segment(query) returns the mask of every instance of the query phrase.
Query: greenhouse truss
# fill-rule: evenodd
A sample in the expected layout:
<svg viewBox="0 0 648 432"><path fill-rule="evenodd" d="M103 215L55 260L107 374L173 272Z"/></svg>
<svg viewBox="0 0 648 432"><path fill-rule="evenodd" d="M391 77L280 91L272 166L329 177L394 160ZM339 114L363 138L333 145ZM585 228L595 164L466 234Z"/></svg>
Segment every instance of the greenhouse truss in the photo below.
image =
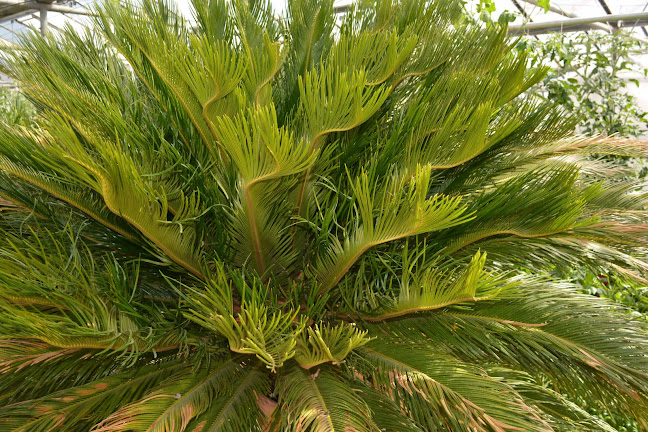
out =
<svg viewBox="0 0 648 432"><path fill-rule="evenodd" d="M540 6L537 0L493 0L497 8L496 15L505 11L514 12L517 16L516 20L510 24L509 31L511 35L523 33L539 36L554 32L599 31L613 33L622 30L629 32L634 38L648 44L648 0L551 0L549 11ZM87 24L92 5L99 0L0 0L0 43L13 45L19 35L30 30L39 31L44 34L48 31L56 31L64 25L81 26ZM648 108L648 97L643 95L648 87L648 83L644 76L641 80L641 88L636 91L644 108ZM344 13L352 2L348 0L338 0L335 4L337 13ZM189 13L190 0L175 0L181 11ZM281 12L285 7L285 0L271 0L276 9ZM636 61L648 66L648 55L637 57ZM466 0L467 7L475 9L477 0ZM0 79L0 84L11 85L10 80Z"/></svg>

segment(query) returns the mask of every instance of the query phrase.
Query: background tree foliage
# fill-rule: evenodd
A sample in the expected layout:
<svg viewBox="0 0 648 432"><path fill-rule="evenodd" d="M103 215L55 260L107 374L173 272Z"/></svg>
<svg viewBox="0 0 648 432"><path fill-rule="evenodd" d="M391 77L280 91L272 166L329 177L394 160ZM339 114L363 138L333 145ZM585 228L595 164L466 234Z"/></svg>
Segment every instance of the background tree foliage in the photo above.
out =
<svg viewBox="0 0 648 432"><path fill-rule="evenodd" d="M646 277L648 266L641 258L646 242L645 206L648 198L633 179L609 181L612 166L587 154L646 157L645 146L626 139L572 136L577 120L552 104L522 96L547 70L527 68L528 55L512 47L503 29L466 22L460 1L360 1L339 24L332 12L332 1L293 0L285 18L276 21L266 1L194 1L194 21L188 22L161 0L122 5L110 2L99 8L94 28L80 33L68 28L55 37L25 36L21 49L4 53L1 70L15 79L37 113L29 125L4 124L0 131L0 193L4 199L0 220L0 430L13 431L512 431L615 430L571 401L611 409L648 427L648 366L646 324L605 300L580 294L574 285L546 277L542 269L608 266L625 277Z"/></svg>
<svg viewBox="0 0 648 432"><path fill-rule="evenodd" d="M17 92L10 88L0 88L0 118L2 122L12 125L22 125L26 126L30 124L35 114L33 106L21 93Z"/></svg>
<svg viewBox="0 0 648 432"><path fill-rule="evenodd" d="M581 118L579 129L583 134L616 134L636 137L648 132L648 113L638 106L636 98L626 91L629 85L640 86L636 76L648 77L648 70L637 63L634 57L646 53L646 44L632 38L622 31L610 34L598 31L571 33L556 33L543 40L525 39L522 49L531 49L536 62L552 66L542 83L531 90L537 95L556 102Z"/></svg>

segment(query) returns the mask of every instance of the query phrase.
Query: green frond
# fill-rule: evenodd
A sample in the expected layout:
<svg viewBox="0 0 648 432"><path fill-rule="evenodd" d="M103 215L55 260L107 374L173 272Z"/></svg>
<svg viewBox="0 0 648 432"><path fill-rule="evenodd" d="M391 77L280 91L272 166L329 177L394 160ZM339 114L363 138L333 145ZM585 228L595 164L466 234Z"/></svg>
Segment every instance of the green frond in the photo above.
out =
<svg viewBox="0 0 648 432"><path fill-rule="evenodd" d="M645 403L646 383L641 377L646 369L646 359L643 353L647 342L643 325L620 313L612 313L607 303L576 294L568 286L522 278L518 284L512 286L507 294L501 293L497 300L475 303L472 307L449 308L438 313L389 324L392 329L412 335L412 329L422 332L420 342L429 344L468 361L495 363L525 371L539 378L549 377L558 391L578 396L592 403L604 400L613 400L641 421L645 421Z"/></svg>
<svg viewBox="0 0 648 432"><path fill-rule="evenodd" d="M107 2L98 9L99 14L96 19L98 27L135 69L136 73L144 80L151 91L158 94L158 100L167 101L169 111L180 108L184 111L181 115L186 115L199 133L205 145L215 150L214 142L207 123L203 116L203 107L188 82L190 78L182 63L175 61L175 53L184 44L186 48L187 28L181 17L168 3L146 0L140 7L131 2L124 4L113 2ZM134 14L142 18L136 21L131 19Z"/></svg>
<svg viewBox="0 0 648 432"><path fill-rule="evenodd" d="M238 169L245 184L246 189L259 182L300 173L310 167L314 160L314 155L310 154L308 147L302 142L298 142L292 134L287 130L278 126L277 117L274 108L260 108L250 112L248 116L239 116L234 119L227 117L219 118L217 127L219 140Z"/></svg>
<svg viewBox="0 0 648 432"><path fill-rule="evenodd" d="M267 391L267 382L259 375L260 369L252 360L239 357L216 362L211 362L205 367L197 371L186 369L167 378L160 387L144 395L140 400L122 407L91 430L98 432L119 431L127 430L153 432L181 432L186 430L190 422L231 402L236 396L237 391L231 391L250 378L254 381L251 387L262 394ZM255 418L255 410L250 410L250 414L237 421L240 423ZM235 418L231 415L228 423L235 423ZM236 427L242 427L239 423Z"/></svg>
<svg viewBox="0 0 648 432"><path fill-rule="evenodd" d="M323 257L318 260L314 272L324 292L334 287L365 252L371 248L379 245L419 234L427 233L462 224L470 218L464 215L465 209L457 198L451 198L438 195L428 198L429 183L431 171L429 167L419 167L415 176L394 176L382 189L372 188L368 174L364 173L354 182L353 189L356 200L357 216L359 220L357 228L343 242L334 243Z"/></svg>
<svg viewBox="0 0 648 432"><path fill-rule="evenodd" d="M230 3L225 0L215 0L207 2L200 0L191 0L192 11L192 15L197 23L196 32L203 34L210 39L217 42L225 40L232 40L234 33L234 24L232 16L230 12Z"/></svg>
<svg viewBox="0 0 648 432"><path fill-rule="evenodd" d="M367 332L347 324L341 324L334 327L329 325L318 325L306 328L298 338L294 357L303 369L310 369L323 363L330 362L334 364L339 364L355 349L364 345L370 340L367 336Z"/></svg>
<svg viewBox="0 0 648 432"><path fill-rule="evenodd" d="M193 93L200 103L205 121L209 122L214 120L220 113L214 109L214 103L231 93L241 82L245 69L245 61L234 56L225 41L212 41L206 35L198 36L192 34L188 37L190 45L178 44L177 48L183 54L184 62L178 67L182 68L181 72L186 75L186 81Z"/></svg>
<svg viewBox="0 0 648 432"><path fill-rule="evenodd" d="M487 136L490 120L495 110L500 86L493 77L480 77L475 72L459 70L447 78L436 81L421 98L416 99L408 108L397 136L402 136L406 153L406 167L413 171L417 164L430 164L433 169L447 169L464 163L485 151L492 143ZM474 81L481 78L484 82L482 86L474 87ZM438 94L443 94L444 98L438 98ZM475 104L474 100L479 100L480 104Z"/></svg>
<svg viewBox="0 0 648 432"><path fill-rule="evenodd" d="M364 401L371 411L372 419L381 431L408 432L423 432L423 428L415 423L408 415L404 407L399 406L387 395L369 386L360 386L358 394Z"/></svg>
<svg viewBox="0 0 648 432"><path fill-rule="evenodd" d="M142 397L145 393L187 365L180 361L168 361L138 368L106 377L92 382L53 393L38 399L7 405L0 409L0 421L4 430L15 432L33 432L56 429L63 431L74 430L83 425L88 431L96 422L100 421L125 403Z"/></svg>
<svg viewBox="0 0 648 432"><path fill-rule="evenodd" d="M272 101L272 88L270 84L280 68L283 61L283 56L280 43L271 41L267 34L264 35L262 50L258 48L249 50L250 63L255 66L247 68L247 73L245 77L245 85L248 95L248 100L253 101L255 106L264 106L268 104Z"/></svg>
<svg viewBox="0 0 648 432"><path fill-rule="evenodd" d="M598 184L581 189L575 188L578 177L577 171L571 168L554 170L548 169L539 169L504 181L495 188L487 188L476 197L467 210L477 211L477 218L457 228L448 243L447 249L451 254L469 245L494 236L511 235L524 238L549 237L572 229L598 223L597 217L586 218L584 210L587 202L599 194ZM489 214L498 216L489 218ZM483 247L487 252L489 248Z"/></svg>
<svg viewBox="0 0 648 432"><path fill-rule="evenodd" d="M294 364L286 367L276 388L279 403L275 420L276 428L283 431L296 431L307 430L315 432L333 432L353 430L360 432L374 432L379 430L372 420L369 408L349 384L338 372L328 367L323 366L314 372L306 370Z"/></svg>
<svg viewBox="0 0 648 432"><path fill-rule="evenodd" d="M264 274L269 264L289 265L280 256L285 247L284 243L289 240L281 232L270 228L280 220L282 228L288 222L287 218L279 219L281 211L274 211L273 207L282 197L274 196L278 181L284 177L295 175L307 170L315 160L315 156L302 141L297 142L294 136L284 128L278 127L275 109L260 108L249 112L248 116L238 116L233 119L226 117L218 119L217 133L219 141L240 173L242 184L238 187L239 203L232 217L232 230L237 241L237 254L244 260L253 255L259 274Z"/></svg>
<svg viewBox="0 0 648 432"><path fill-rule="evenodd" d="M113 261L102 263L95 262L90 250L81 246L75 247L76 232L53 233L26 230L24 237L6 235L0 257L0 310L2 334L15 338L36 339L55 347L67 349L97 349L123 357L125 362L134 362L142 353L178 349L186 345L186 333L176 328L174 323L160 314L159 306L148 306L133 300L137 288L137 273L131 275L130 270ZM72 245L72 252L62 244Z"/></svg>
<svg viewBox="0 0 648 432"><path fill-rule="evenodd" d="M319 73L309 72L304 74L299 83L301 96L298 116L305 118L304 130L310 145L311 153L324 145L320 141L333 132L347 131L359 126L376 113L388 96L388 90L383 87L364 87L367 82L366 72L362 71L346 72L330 68L324 68Z"/></svg>
<svg viewBox="0 0 648 432"><path fill-rule="evenodd" d="M387 81L396 71L412 54L418 42L418 37L411 32L400 36L396 31L381 33L377 33L366 31L355 35L351 29L348 34L344 32L331 51L327 65L338 70L356 70L361 69L367 65L371 66L366 72L366 85L371 86L379 85Z"/></svg>
<svg viewBox="0 0 648 432"><path fill-rule="evenodd" d="M136 228L175 263L183 267L198 277L202 277L199 251L197 244L196 233L189 221L202 213L201 204L197 193L179 197L179 211L169 220L169 211L168 198L152 188L135 160L124 152L120 144L108 142L97 136L92 143L99 153L92 154L85 148L72 127L60 118L53 117L50 122L57 127L50 151L58 153L62 160L66 160L72 178L75 175L102 196L108 209L113 213L120 216Z"/></svg>
<svg viewBox="0 0 648 432"><path fill-rule="evenodd" d="M262 366L251 364L243 366L243 371L228 396L214 400L207 411L193 419L187 426L187 430L197 432L234 432L243 431L260 432L267 422L267 416L260 408L258 402L260 397L269 393L270 389L268 377Z"/></svg>
<svg viewBox="0 0 648 432"><path fill-rule="evenodd" d="M35 160L40 150L40 143L36 142L36 137L25 134L21 134L17 131L3 129L0 133L1 146L0 169L5 172L37 187L86 214L86 215L127 238L134 238L134 233L126 224L108 210L99 196L83 188L76 186L72 186L55 172L33 159L31 166L26 166L16 160L16 156L30 154ZM40 165L42 171L33 168Z"/></svg>
<svg viewBox="0 0 648 432"><path fill-rule="evenodd" d="M292 0L287 2L288 13L282 25L282 36L290 48L286 54L286 58L279 73L279 79L275 83L277 98L280 102L277 106L283 123L300 102L300 94L299 79L306 71L316 69L333 44L332 34L335 23L335 15L333 11L333 1L329 0Z"/></svg>
<svg viewBox="0 0 648 432"><path fill-rule="evenodd" d="M520 430L548 431L552 429L537 416L537 409L526 404L512 387L489 376L486 372L455 359L432 351L426 345L382 335L357 351L361 359L356 362L358 372L370 385L387 394L406 410L416 423L428 428L441 427L448 431L490 430Z"/></svg>
<svg viewBox="0 0 648 432"><path fill-rule="evenodd" d="M439 309L460 303L481 301L495 297L499 291L497 279L488 275L483 271L486 260L486 254L478 252L472 259L466 269L456 274L452 271L448 273L433 267L420 270L406 262L403 263L403 272L397 294L388 305L361 316L363 320L371 322L385 320L417 312ZM407 250L405 250L403 259L407 259ZM476 292L480 292L479 297Z"/></svg>

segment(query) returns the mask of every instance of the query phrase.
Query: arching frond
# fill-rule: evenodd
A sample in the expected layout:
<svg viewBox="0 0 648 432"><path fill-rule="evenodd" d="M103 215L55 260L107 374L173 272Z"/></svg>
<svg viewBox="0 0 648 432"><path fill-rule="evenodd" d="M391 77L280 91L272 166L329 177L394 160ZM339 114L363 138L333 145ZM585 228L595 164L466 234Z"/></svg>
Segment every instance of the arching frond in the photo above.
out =
<svg viewBox="0 0 648 432"><path fill-rule="evenodd" d="M398 406L389 396L384 394L369 386L359 386L360 391L358 393L371 410L373 420L380 430L400 432L422 432L424 429L416 424L408 415L404 407Z"/></svg>
<svg viewBox="0 0 648 432"><path fill-rule="evenodd" d="M66 349L97 349L123 356L126 361L134 362L142 353L153 351L178 350L186 343L186 334L176 328L173 322L161 319L159 308L133 302L133 289L138 275L131 276L116 262L96 263L88 249L75 248L74 232L63 233L70 237L61 237L74 249L72 254L62 246L62 242L51 233L31 231L25 231L25 238L6 235L0 255L0 311L2 332L15 338L36 339L55 347Z"/></svg>
<svg viewBox="0 0 648 432"><path fill-rule="evenodd" d="M148 87L166 107L169 112L174 112L181 118L186 116L199 133L204 145L215 151L215 145L207 123L203 116L203 107L188 82L191 77L181 63L174 61L174 55L181 44L186 46L187 29L182 17L168 3L146 0L140 7L131 2L126 3L106 2L101 8L96 22L103 33L129 62ZM130 19L134 14L142 18L137 21ZM182 120L176 120L179 125Z"/></svg>
<svg viewBox="0 0 648 432"><path fill-rule="evenodd" d="M139 399L150 389L162 382L172 374L186 366L182 361L173 361L133 369L86 384L57 392L52 393L45 397L35 400L8 405L0 409L0 420L5 430L15 432L34 432L56 428L60 430L69 429L71 425L79 426L83 425L88 429L126 402Z"/></svg>
<svg viewBox="0 0 648 432"><path fill-rule="evenodd" d="M339 364L355 349L369 342L366 331L362 331L350 325L339 325L335 327L325 325L320 326L308 327L297 340L295 359L303 368L310 369L323 363L330 362L334 364Z"/></svg>
<svg viewBox="0 0 648 432"><path fill-rule="evenodd" d="M510 288L507 295L501 293L497 300L476 303L472 308L450 308L420 319L420 325L414 324L417 318L389 324L391 328L411 334L413 327L422 333L421 343L430 344L469 361L500 362L516 369L527 371L540 379L547 375L559 391L585 398L593 403L601 398L610 398L621 405L626 404L637 418L644 421L645 383L639 378L647 367L643 353L646 340L642 324L620 314L612 314L605 310L606 304L569 291L569 287L527 280ZM620 343L620 337L626 342Z"/></svg>
<svg viewBox="0 0 648 432"><path fill-rule="evenodd" d="M90 142L101 156L99 160L95 159L96 155L89 152L78 138L74 129L61 118L53 117L50 122L57 127L50 150L60 155L60 160L66 160L72 178L76 177L100 194L109 210L123 218L137 229L156 246L160 248L172 261L183 267L198 277L202 277L198 240L190 221L202 213L198 194L179 197L179 207L177 212L169 222L168 218L169 208L167 195L159 196L142 174L136 161L123 151L120 143L107 142L97 136L95 141Z"/></svg>
<svg viewBox="0 0 648 432"><path fill-rule="evenodd" d="M598 185L593 185L580 191L574 187L577 180L577 172L571 169L564 170L538 170L513 178L498 185L497 189L486 189L474 200L472 209L480 209L475 219L457 229L448 243L447 249L451 253L486 238L501 235L511 235L528 238L552 236L568 230L596 223L596 218L587 219L582 217L586 203L598 194ZM485 216L491 212L497 213L497 217L492 218ZM483 217L488 218L488 223L481 222ZM534 218L542 213L542 218ZM550 213L553 217L543 217Z"/></svg>
<svg viewBox="0 0 648 432"><path fill-rule="evenodd" d="M459 430L497 430L501 431L521 429L543 431L552 429L535 415L536 409L524 403L523 399L512 388L489 376L485 372L462 363L457 360L433 353L424 345L403 344L394 339L382 337L373 341L358 351L366 363L358 363L359 373L373 386L390 395L395 400L397 405L402 405L415 422L429 428L440 427L450 431Z"/></svg>
<svg viewBox="0 0 648 432"><path fill-rule="evenodd" d="M351 430L362 432L368 432L379 431L371 419L369 408L347 383L333 370L323 367L313 373L294 365L286 368L286 373L279 382L277 390L279 403L276 421L279 430L292 431L308 430L320 432L333 432Z"/></svg>
<svg viewBox="0 0 648 432"><path fill-rule="evenodd" d="M155 390L144 395L141 400L124 406L91 430L98 432L133 430L152 432L181 432L187 430L191 421L195 422L202 417L223 408L237 397L241 397L240 393L246 392L249 398L252 391L267 392L267 382L259 372L259 366L249 359L235 358L211 364L196 372L189 369L169 377L163 384L163 389ZM227 417L227 428L220 427L216 424L205 430L222 431L242 428L244 424L254 426L253 421L257 420L258 415L255 409L250 409L246 415L237 418L230 412Z"/></svg>
<svg viewBox="0 0 648 432"><path fill-rule="evenodd" d="M395 176L380 190L372 189L368 174L364 173L356 180L353 187L357 203L358 228L342 243L336 242L318 262L314 272L322 286L322 291L327 291L334 287L363 253L375 246L415 235L439 230L465 222L469 217L464 216L465 208L461 207L460 200L441 196L427 197L430 178L430 168L419 168L415 176Z"/></svg>
<svg viewBox="0 0 648 432"><path fill-rule="evenodd" d="M497 278L485 274L483 270L486 259L486 254L477 253L472 259L466 269L455 275L454 272L446 273L437 269L428 268L424 270L416 269L407 262L403 263L403 274L396 295L389 300L389 304L362 316L363 320L372 322L390 319L418 312L440 309L456 304L486 300L495 297L499 291ZM403 258L408 261L406 249ZM476 295L479 290L480 296Z"/></svg>

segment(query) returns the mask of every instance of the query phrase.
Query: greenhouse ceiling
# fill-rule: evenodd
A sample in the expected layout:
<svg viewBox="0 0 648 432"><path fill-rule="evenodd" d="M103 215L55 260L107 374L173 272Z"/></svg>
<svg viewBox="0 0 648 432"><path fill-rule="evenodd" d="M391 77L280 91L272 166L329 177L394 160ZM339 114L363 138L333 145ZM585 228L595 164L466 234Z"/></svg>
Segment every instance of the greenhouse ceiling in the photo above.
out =
<svg viewBox="0 0 648 432"><path fill-rule="evenodd" d="M648 42L648 0L550 0L550 10L546 10L537 4L538 0L493 0L497 8L496 15L505 11L517 13L517 19L510 25L513 31L521 29L531 34L542 34L553 31L581 31L595 29L611 32L623 28L632 32L635 36ZM41 30L41 25L55 29L66 21L83 23L89 7L98 0L0 0L0 38L13 43L16 35L28 29ZM339 0L334 3L338 10L342 11L352 2L348 0ZM181 10L188 11L190 0L175 0ZM285 8L285 0L271 0L279 12ZM476 10L477 0L467 0L468 9ZM606 17L610 17L610 21L602 21ZM590 21L597 18L597 22Z"/></svg>
<svg viewBox="0 0 648 432"><path fill-rule="evenodd" d="M546 30L556 31L585 30L591 28L607 29L609 31L616 31L619 27L628 28L639 37L648 38L648 0L550 0L550 11L545 11L543 7L537 5L538 0L493 0L497 8L497 14L507 10L518 14L516 21L512 23L513 28L524 24L537 26L541 24L556 23L556 27L544 27L536 32L542 32ZM49 13L48 20L61 21L73 19L87 13L89 6L97 0L0 0L0 24L9 28L14 24L20 27L30 27L38 29L40 22L40 12ZM571 24L574 20L610 16L612 20L607 23L587 23L579 26ZM617 21L616 16L630 16L644 13L646 17ZM285 0L271 0L279 12L285 8ZM350 0L336 0L335 5L342 9L350 4ZM181 9L188 9L189 0L176 0ZM475 9L478 2L474 0L467 0L468 7ZM21 31L12 27L11 31ZM8 30L4 30L5 34L0 36L5 37Z"/></svg>
<svg viewBox="0 0 648 432"><path fill-rule="evenodd" d="M648 45L648 0L550 0L550 10L546 11L543 7L537 5L538 0L492 0L496 5L495 17L506 11L516 13L516 20L509 25L512 34L523 31L541 38L549 32L590 31L602 31L611 33L623 29ZM81 26L86 24L91 6L98 0L0 0L0 42L14 43L18 35L31 29L37 31L56 30L67 23L73 26ZM353 2L349 0L336 0L335 4L337 12L342 12ZM190 0L175 0L181 11L189 15ZM281 13L285 8L286 0L271 0L277 11ZM641 89L637 93L648 109L648 97L643 95L646 83L644 78ZM476 12L477 0L466 0L468 9ZM636 61L648 66L648 56L640 56ZM9 81L0 78L0 84L9 85Z"/></svg>

